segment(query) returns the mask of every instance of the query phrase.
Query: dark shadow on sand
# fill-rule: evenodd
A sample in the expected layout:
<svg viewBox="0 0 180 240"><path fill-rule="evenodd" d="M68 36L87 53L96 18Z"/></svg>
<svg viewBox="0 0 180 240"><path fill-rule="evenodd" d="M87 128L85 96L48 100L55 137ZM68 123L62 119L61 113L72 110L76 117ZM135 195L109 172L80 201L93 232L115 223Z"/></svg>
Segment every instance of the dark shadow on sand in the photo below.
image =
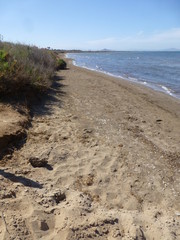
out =
<svg viewBox="0 0 180 240"><path fill-rule="evenodd" d="M18 182L24 185L25 186L29 187L42 189L42 185L37 182L34 181L28 178L21 176L16 176L16 175L12 173L6 172L4 170L0 170L0 175L4 176L3 177L8 179L13 182Z"/></svg>
<svg viewBox="0 0 180 240"><path fill-rule="evenodd" d="M64 78L56 75L53 79L53 83L51 87L48 91L47 93L37 97L37 99L33 105L32 103L31 110L31 114L32 118L34 116L49 115L53 114L52 110L52 106L54 105L58 105L61 109L63 103L63 99L62 99L65 95L66 94L64 90L63 92L63 88L66 86L60 82L65 79Z"/></svg>
<svg viewBox="0 0 180 240"><path fill-rule="evenodd" d="M57 104L60 108L62 105L62 97L65 96L65 91L61 90L66 86L60 81L64 80L64 77L55 75L52 80L52 84L50 88L47 90L43 92L39 92L38 93L36 89L32 89L31 91L22 91L21 94L16 94L12 95L12 93L10 96L6 95L0 96L0 102L7 104L9 104L18 111L21 115L27 114L27 111L24 111L24 108L28 108L31 116L38 115L44 115L51 114L51 109L50 109L52 105Z"/></svg>

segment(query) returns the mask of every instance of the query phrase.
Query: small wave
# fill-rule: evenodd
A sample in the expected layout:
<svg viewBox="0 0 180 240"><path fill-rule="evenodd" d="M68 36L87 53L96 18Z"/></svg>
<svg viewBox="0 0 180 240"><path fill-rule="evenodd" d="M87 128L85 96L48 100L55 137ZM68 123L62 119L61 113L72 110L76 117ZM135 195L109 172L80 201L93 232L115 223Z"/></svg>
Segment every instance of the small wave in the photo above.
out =
<svg viewBox="0 0 180 240"><path fill-rule="evenodd" d="M161 85L161 87L164 91L165 89L165 93L166 92L170 95L172 96L173 94L172 95L172 90L168 88L165 86Z"/></svg>
<svg viewBox="0 0 180 240"><path fill-rule="evenodd" d="M128 75L127 79L132 81L136 81L134 82L138 81L138 79L133 77L129 77Z"/></svg>
<svg viewBox="0 0 180 240"><path fill-rule="evenodd" d="M76 61L75 60L71 61L73 62L73 65L77 66Z"/></svg>

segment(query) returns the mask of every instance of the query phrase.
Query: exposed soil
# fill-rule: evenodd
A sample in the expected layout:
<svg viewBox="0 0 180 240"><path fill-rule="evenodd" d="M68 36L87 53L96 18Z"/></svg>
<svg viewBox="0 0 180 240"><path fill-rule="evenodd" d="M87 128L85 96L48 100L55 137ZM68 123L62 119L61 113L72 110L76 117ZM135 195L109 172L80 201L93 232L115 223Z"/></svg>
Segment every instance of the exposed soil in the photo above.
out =
<svg viewBox="0 0 180 240"><path fill-rule="evenodd" d="M17 149L18 145L20 147L23 142L26 138L26 133L27 125L28 127L30 120L28 112L27 114L27 109L21 110L23 109L18 108L14 108L10 105L1 103L0 106L0 159L1 159L6 155L6 158L11 156L12 151L13 153L15 146ZM2 160L1 160L1 164L2 164Z"/></svg>

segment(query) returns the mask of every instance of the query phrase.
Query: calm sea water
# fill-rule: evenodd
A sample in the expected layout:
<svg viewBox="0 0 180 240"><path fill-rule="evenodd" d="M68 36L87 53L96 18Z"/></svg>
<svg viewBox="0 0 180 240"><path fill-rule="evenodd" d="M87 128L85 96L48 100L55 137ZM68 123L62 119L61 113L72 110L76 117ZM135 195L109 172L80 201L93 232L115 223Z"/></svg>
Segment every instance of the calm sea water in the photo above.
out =
<svg viewBox="0 0 180 240"><path fill-rule="evenodd" d="M102 72L115 76L119 77L123 77L125 79L141 83L158 91L161 91L180 99L180 52L103 52L101 53L71 53L67 54L67 57L74 59L74 63L75 65Z"/></svg>

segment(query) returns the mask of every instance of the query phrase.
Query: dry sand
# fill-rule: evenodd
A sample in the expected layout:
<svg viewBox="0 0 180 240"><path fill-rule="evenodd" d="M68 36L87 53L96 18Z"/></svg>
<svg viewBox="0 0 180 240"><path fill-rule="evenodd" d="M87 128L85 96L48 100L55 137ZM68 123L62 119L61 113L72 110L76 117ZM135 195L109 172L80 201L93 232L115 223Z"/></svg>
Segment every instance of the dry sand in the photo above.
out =
<svg viewBox="0 0 180 240"><path fill-rule="evenodd" d="M0 164L0 239L5 240L13 239L74 240L86 239L109 240L117 239L152 240L163 240L180 239L180 127L180 101L165 95L135 84L99 73L73 66L69 60L68 65L69 69L58 73L59 77L45 105L42 103L35 107L32 125L28 132L27 142L19 149L15 151L6 164ZM47 160L48 164L43 167L34 168L28 161L33 159L38 160Z"/></svg>

